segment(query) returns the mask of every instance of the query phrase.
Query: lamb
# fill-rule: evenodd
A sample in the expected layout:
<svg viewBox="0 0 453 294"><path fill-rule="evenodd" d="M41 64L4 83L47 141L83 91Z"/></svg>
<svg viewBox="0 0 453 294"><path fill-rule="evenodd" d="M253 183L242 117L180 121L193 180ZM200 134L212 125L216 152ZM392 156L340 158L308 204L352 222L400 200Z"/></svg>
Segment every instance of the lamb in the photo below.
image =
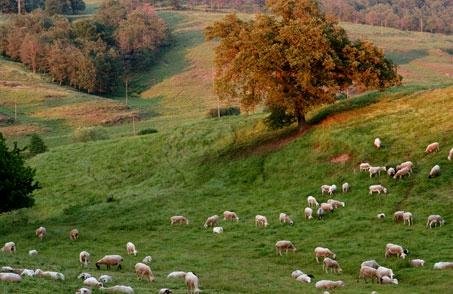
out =
<svg viewBox="0 0 453 294"><path fill-rule="evenodd" d="M83 287L84 288L80 288L77 292L76 290L75 294L92 294L92 293L91 289Z"/></svg>
<svg viewBox="0 0 453 294"><path fill-rule="evenodd" d="M255 219L255 223L257 227L266 227L268 226L268 222L266 217L262 215L256 215Z"/></svg>
<svg viewBox="0 0 453 294"><path fill-rule="evenodd" d="M432 228L434 224L434 228L437 225L442 226L445 222L443 218L439 215L430 215L427 220L426 227Z"/></svg>
<svg viewBox="0 0 453 294"><path fill-rule="evenodd" d="M16 251L16 246L14 242L6 242L2 248L1 251L7 253L15 253Z"/></svg>
<svg viewBox="0 0 453 294"><path fill-rule="evenodd" d="M219 234L223 233L224 230L223 227L214 227L213 229L213 233L215 234Z"/></svg>
<svg viewBox="0 0 453 294"><path fill-rule="evenodd" d="M359 167L360 171L368 171L371 166L369 163L360 163Z"/></svg>
<svg viewBox="0 0 453 294"><path fill-rule="evenodd" d="M336 257L336 256L330 249L322 247L317 247L314 249L315 257L318 264L319 262L319 257L332 257L334 260Z"/></svg>
<svg viewBox="0 0 453 294"><path fill-rule="evenodd" d="M428 178L432 178L436 177L440 175L440 167L439 165L435 165L430 171L429 176L428 174Z"/></svg>
<svg viewBox="0 0 453 294"><path fill-rule="evenodd" d="M65 278L63 274L58 272L48 271L43 271L40 269L36 269L35 272L35 276L40 277L50 278L54 280L65 280Z"/></svg>
<svg viewBox="0 0 453 294"><path fill-rule="evenodd" d="M317 282L316 281L315 287L318 289L334 289L338 287L344 287L344 282L340 280L336 281L326 280L321 280Z"/></svg>
<svg viewBox="0 0 453 294"><path fill-rule="evenodd" d="M99 277L99 281L103 284L106 284L112 282L113 279L112 276L108 275L102 275Z"/></svg>
<svg viewBox="0 0 453 294"><path fill-rule="evenodd" d="M403 215L403 221L405 225L407 223L410 227L413 223L413 217L412 213L408 212L404 212Z"/></svg>
<svg viewBox="0 0 453 294"><path fill-rule="evenodd" d="M87 277L83 282L84 286L86 286L90 288L99 288L103 286L104 285L100 282L94 277Z"/></svg>
<svg viewBox="0 0 453 294"><path fill-rule="evenodd" d="M378 166L376 167L370 167L368 171L369 171L370 178L374 175L378 174L380 177L381 170L382 172L386 172L386 170L387 170L385 166L380 167Z"/></svg>
<svg viewBox="0 0 453 294"><path fill-rule="evenodd" d="M79 260L82 266L83 266L87 267L89 262L90 262L90 255L87 251L83 251L81 252L80 252L79 256Z"/></svg>
<svg viewBox="0 0 453 294"><path fill-rule="evenodd" d="M292 219L285 213L280 213L279 218L280 223L287 223L291 225L295 224L294 223Z"/></svg>
<svg viewBox="0 0 453 294"><path fill-rule="evenodd" d="M379 215L378 213L376 217L379 219L384 219L385 218L385 214L383 213L379 213Z"/></svg>
<svg viewBox="0 0 453 294"><path fill-rule="evenodd" d="M147 278L149 282L153 282L155 279L155 278L149 266L143 263L137 263L135 266L135 271L138 278L138 279Z"/></svg>
<svg viewBox="0 0 453 294"><path fill-rule="evenodd" d="M393 271L391 269L381 266L380 265L377 269L377 276L379 281L381 281L382 277L387 276L391 279L395 278L394 277Z"/></svg>
<svg viewBox="0 0 453 294"><path fill-rule="evenodd" d="M182 216L173 216L169 219L171 220L171 225L176 224L184 224L188 225L189 223L188 219L186 217Z"/></svg>
<svg viewBox="0 0 453 294"><path fill-rule="evenodd" d="M19 274L22 276L30 277L34 277L35 275L35 271L30 269L23 269L21 273Z"/></svg>
<svg viewBox="0 0 453 294"><path fill-rule="evenodd" d="M276 250L276 254L282 256L282 251L285 251L286 255L289 251L295 252L297 250L296 248L291 241L285 240L279 240L281 241L277 241L275 245Z"/></svg>
<svg viewBox="0 0 453 294"><path fill-rule="evenodd" d="M433 268L436 269L442 270L445 269L453 269L453 262L438 262L434 264Z"/></svg>
<svg viewBox="0 0 453 294"><path fill-rule="evenodd" d="M312 219L313 209L309 207L306 207L304 210L305 219Z"/></svg>
<svg viewBox="0 0 453 294"><path fill-rule="evenodd" d="M79 237L79 233L78 229L75 228L71 230L69 234L70 240L73 240L74 241L78 239Z"/></svg>
<svg viewBox="0 0 453 294"><path fill-rule="evenodd" d="M337 188L337 186L333 184L334 185L331 185L328 191L329 195L331 195L336 192Z"/></svg>
<svg viewBox="0 0 453 294"><path fill-rule="evenodd" d="M331 268L331 272L335 272L338 273L342 272L342 270L338 262L328 257L325 257L323 261L323 270L325 270L327 274L329 268L330 270Z"/></svg>
<svg viewBox="0 0 453 294"><path fill-rule="evenodd" d="M391 278L387 276L383 276L381 279L381 283L384 284L398 284L398 280L395 278Z"/></svg>
<svg viewBox="0 0 453 294"><path fill-rule="evenodd" d="M395 175L396 171L393 167L391 167L387 169L387 173L389 177L393 177Z"/></svg>
<svg viewBox="0 0 453 294"><path fill-rule="evenodd" d="M304 273L302 273L302 274L296 277L296 281L303 283L311 283L311 279L314 277L312 275L308 275Z"/></svg>
<svg viewBox="0 0 453 294"><path fill-rule="evenodd" d="M171 289L167 288L163 288L159 290L159 294L171 294L173 293Z"/></svg>
<svg viewBox="0 0 453 294"><path fill-rule="evenodd" d="M46 232L46 228L41 226L37 229L36 229L35 233L37 237L41 240L45 237L47 233Z"/></svg>
<svg viewBox="0 0 453 294"><path fill-rule="evenodd" d="M322 219L324 217L325 213L325 212L322 208L318 208L317 213L318 219Z"/></svg>
<svg viewBox="0 0 453 294"><path fill-rule="evenodd" d="M189 294L191 293L196 294L200 293L201 292L199 288L199 279L194 273L190 272L188 272L185 276L185 283L187 287L188 291Z"/></svg>
<svg viewBox="0 0 453 294"><path fill-rule="evenodd" d="M378 280L377 274L377 270L375 268L367 266L362 266L360 269L359 275L359 279L362 278L364 279L365 283L367 282L367 278L371 278L371 281Z"/></svg>
<svg viewBox="0 0 453 294"><path fill-rule="evenodd" d="M410 176L411 170L409 167L405 167L401 169L396 172L393 177L395 179L399 179L397 178L401 179L403 176L408 175Z"/></svg>
<svg viewBox="0 0 453 294"><path fill-rule="evenodd" d="M239 220L239 218L235 212L229 211L224 211L223 216L224 214L224 220L234 221L232 220L234 220L238 222Z"/></svg>
<svg viewBox="0 0 453 294"><path fill-rule="evenodd" d="M448 155L447 159L450 161L452 160L453 156L453 148L451 148Z"/></svg>
<svg viewBox="0 0 453 294"><path fill-rule="evenodd" d="M100 267L100 265L106 265L107 269L110 269L110 266L117 266L118 271L122 267L121 264L123 260L123 258L119 255L105 255L105 256L96 262L96 267L99 271Z"/></svg>
<svg viewBox="0 0 453 294"><path fill-rule="evenodd" d="M114 285L116 286L106 288L102 287L98 289L102 292L109 293L116 293L129 294L133 294L134 292L133 288L129 286L119 285Z"/></svg>
<svg viewBox="0 0 453 294"><path fill-rule="evenodd" d="M219 221L219 217L218 215L214 215L209 217L208 217L204 224L205 229L206 228L209 227L213 227L218 225Z"/></svg>
<svg viewBox="0 0 453 294"><path fill-rule="evenodd" d="M310 207L314 206L312 207L318 207L319 205L319 204L316 199L316 198L312 196L308 196L307 199L308 206Z"/></svg>
<svg viewBox="0 0 453 294"><path fill-rule="evenodd" d="M395 255L404 259L408 253L408 251L407 249L403 249L403 247L401 246L390 243L387 243L385 249L385 258L387 258L389 256Z"/></svg>
<svg viewBox="0 0 453 294"><path fill-rule="evenodd" d="M186 274L186 272L182 271L174 271L167 275L167 278L184 278Z"/></svg>
<svg viewBox="0 0 453 294"><path fill-rule="evenodd" d="M300 270L296 270L291 273L291 277L295 279L299 276L304 274L305 273Z"/></svg>
<svg viewBox="0 0 453 294"><path fill-rule="evenodd" d="M325 193L329 193L330 187L332 186L326 185L322 185L321 187L321 191L322 195Z"/></svg>
<svg viewBox="0 0 453 294"><path fill-rule="evenodd" d="M332 199L328 199L327 202L329 204L331 204L334 209L336 209L340 207L340 206L345 207L345 202L343 202L336 200Z"/></svg>
<svg viewBox="0 0 453 294"><path fill-rule="evenodd" d="M377 269L381 266L374 260L369 260L362 262L361 267L367 266L375 269Z"/></svg>
<svg viewBox="0 0 453 294"><path fill-rule="evenodd" d="M374 192L378 192L376 193L381 194L382 191L385 194L387 194L388 189L381 185L372 185L370 186L369 187L369 193L370 195L374 193Z"/></svg>
<svg viewBox="0 0 453 294"><path fill-rule="evenodd" d="M30 250L29 249L28 255L30 256L34 256L38 255L38 251L34 249Z"/></svg>
<svg viewBox="0 0 453 294"><path fill-rule="evenodd" d="M321 203L320 208L325 212L332 212L334 209L333 205L330 203Z"/></svg>
<svg viewBox="0 0 453 294"><path fill-rule="evenodd" d="M405 211L396 211L394 214L393 218L396 223L404 221L404 215Z"/></svg>
<svg viewBox="0 0 453 294"><path fill-rule="evenodd" d="M437 152L441 149L439 149L439 143L437 142L435 142L430 144L426 147L425 152L426 153L430 154L429 153Z"/></svg>
<svg viewBox="0 0 453 294"><path fill-rule="evenodd" d="M412 173L412 169L414 165L412 162L413 161L408 161L401 163L402 164L396 166L396 171L398 171L404 168L408 168L410 173L411 171Z"/></svg>
<svg viewBox="0 0 453 294"><path fill-rule="evenodd" d="M381 147L382 142L381 142L380 138L375 138L374 142L374 146L378 149L382 148Z"/></svg>
<svg viewBox="0 0 453 294"><path fill-rule="evenodd" d="M413 259L410 261L410 265L413 267L423 267L425 263L425 261L421 259Z"/></svg>
<svg viewBox="0 0 453 294"><path fill-rule="evenodd" d="M136 249L135 245L131 242L127 242L126 247L128 255L134 254L132 255L136 256L138 252Z"/></svg>
<svg viewBox="0 0 453 294"><path fill-rule="evenodd" d="M0 281L11 282L20 282L22 279L23 278L19 275L15 273L0 273Z"/></svg>
<svg viewBox="0 0 453 294"><path fill-rule="evenodd" d="M142 263L148 264L152 261L152 257L151 256L147 256L143 258Z"/></svg>
<svg viewBox="0 0 453 294"><path fill-rule="evenodd" d="M349 192L350 188L350 187L349 183L346 182L342 184L342 192L345 193Z"/></svg>

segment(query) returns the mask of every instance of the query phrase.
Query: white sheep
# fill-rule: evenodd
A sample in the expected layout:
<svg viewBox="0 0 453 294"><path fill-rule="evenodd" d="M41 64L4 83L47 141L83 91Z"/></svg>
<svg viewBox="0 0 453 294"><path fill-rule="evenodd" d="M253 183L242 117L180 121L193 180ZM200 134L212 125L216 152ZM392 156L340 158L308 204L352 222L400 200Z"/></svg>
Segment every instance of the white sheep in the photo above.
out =
<svg viewBox="0 0 453 294"><path fill-rule="evenodd" d="M291 220L290 216L285 213L280 213L279 215L279 219L280 223L289 223L287 224L293 225L294 223L292 219Z"/></svg>
<svg viewBox="0 0 453 294"><path fill-rule="evenodd" d="M453 148L451 148L448 155L447 159L450 161L452 160L453 156Z"/></svg>
<svg viewBox="0 0 453 294"><path fill-rule="evenodd" d="M84 286L91 288L99 288L103 286L103 284L94 277L87 277L83 282Z"/></svg>
<svg viewBox="0 0 453 294"><path fill-rule="evenodd" d="M378 149L382 148L381 147L382 142L381 142L380 138L375 138L374 142L374 146Z"/></svg>
<svg viewBox="0 0 453 294"><path fill-rule="evenodd" d="M182 216L173 216L170 218L171 224L171 225L176 224L183 224L188 225L189 223L188 219L186 217Z"/></svg>
<svg viewBox="0 0 453 294"><path fill-rule="evenodd" d="M285 240L281 240L276 242L275 247L276 251L276 255L278 255L282 256L282 251L285 251L286 255L289 251L295 252L297 250L296 248L291 241Z"/></svg>
<svg viewBox="0 0 453 294"><path fill-rule="evenodd" d="M35 235L41 240L46 236L47 232L45 227L41 226L42 227L37 228L35 232Z"/></svg>
<svg viewBox="0 0 453 294"><path fill-rule="evenodd" d="M300 270L296 270L291 273L291 277L295 279L299 276L304 274L305 273Z"/></svg>
<svg viewBox="0 0 453 294"><path fill-rule="evenodd" d="M410 265L413 267L423 267L425 263L425 261L421 259L413 259L410 261Z"/></svg>
<svg viewBox="0 0 453 294"><path fill-rule="evenodd" d="M6 242L2 248L1 249L2 252L9 253L15 253L16 251L16 246L14 242Z"/></svg>
<svg viewBox="0 0 453 294"><path fill-rule="evenodd" d="M384 284L398 284L398 280L395 278L391 278L387 276L383 276L381 279L381 283Z"/></svg>
<svg viewBox="0 0 453 294"><path fill-rule="evenodd" d="M398 171L404 168L408 168L410 173L411 173L414 166L413 162L411 161L408 161L404 162L396 166L396 171Z"/></svg>
<svg viewBox="0 0 453 294"><path fill-rule="evenodd" d="M321 203L320 208L325 212L332 212L334 209L333 204L329 203Z"/></svg>
<svg viewBox="0 0 453 294"><path fill-rule="evenodd" d="M224 220L235 221L239 222L239 218L235 212L229 211L224 211L223 216L224 214Z"/></svg>
<svg viewBox="0 0 453 294"><path fill-rule="evenodd" d="M379 268L381 266L374 260L369 260L362 262L361 267L367 266L375 269Z"/></svg>
<svg viewBox="0 0 453 294"><path fill-rule="evenodd" d="M316 260L319 264L319 257L332 257L334 260L336 257L335 253L333 253L330 249L322 247L316 247L314 250Z"/></svg>
<svg viewBox="0 0 453 294"><path fill-rule="evenodd" d="M370 178L374 175L378 174L380 176L382 170L382 172L386 172L387 170L385 166L377 166L375 167L370 167L368 171L369 171L369 174Z"/></svg>
<svg viewBox="0 0 453 294"><path fill-rule="evenodd" d="M23 276L30 277L34 277L35 275L35 271L30 269L23 269L20 275Z"/></svg>
<svg viewBox="0 0 453 294"><path fill-rule="evenodd" d="M434 151L438 152L440 150L439 147L439 143L437 142L435 142L430 144L426 147L425 152L426 153L433 153Z"/></svg>
<svg viewBox="0 0 453 294"><path fill-rule="evenodd" d="M205 228L217 226L219 222L219 217L218 215L214 215L209 217L208 217L205 222L204 225Z"/></svg>
<svg viewBox="0 0 453 294"><path fill-rule="evenodd" d="M20 282L22 280L21 276L15 273L0 273L0 281L11 282Z"/></svg>
<svg viewBox="0 0 453 294"><path fill-rule="evenodd" d="M389 177L393 177L394 176L396 172L395 168L391 167L387 169L387 173Z"/></svg>
<svg viewBox="0 0 453 294"><path fill-rule="evenodd" d="M304 274L300 275L296 278L296 281L303 283L311 283L311 279L310 275Z"/></svg>
<svg viewBox="0 0 453 294"><path fill-rule="evenodd" d="M307 199L307 203L309 207L318 207L319 205L319 204L314 196L308 196Z"/></svg>
<svg viewBox="0 0 453 294"><path fill-rule="evenodd" d="M397 178L401 179L404 176L409 175L409 177L411 173L411 169L408 167L403 167L403 168L398 170L394 175L393 178L395 179L399 179Z"/></svg>
<svg viewBox="0 0 453 294"><path fill-rule="evenodd" d="M330 186L328 190L329 195L331 195L336 192L337 188L338 187L334 184Z"/></svg>
<svg viewBox="0 0 453 294"><path fill-rule="evenodd" d="M132 255L136 256L138 252L136 249L135 245L131 242L127 242L126 247L128 255L134 254Z"/></svg>
<svg viewBox="0 0 453 294"><path fill-rule="evenodd" d="M69 234L70 240L73 240L74 241L78 239L79 237L79 233L78 229L75 228L71 230Z"/></svg>
<svg viewBox="0 0 453 294"><path fill-rule="evenodd" d="M171 294L173 293L171 289L167 288L163 288L159 290L159 294Z"/></svg>
<svg viewBox="0 0 453 294"><path fill-rule="evenodd" d="M377 281L378 280L376 268L371 267L367 266L361 266L359 274L359 279L362 278L363 278L366 283L368 277L369 278L370 278L372 282L375 280Z"/></svg>
<svg viewBox="0 0 453 294"><path fill-rule="evenodd" d="M360 163L359 167L360 171L368 171L371 166L370 164L366 162L367 163Z"/></svg>
<svg viewBox="0 0 453 294"><path fill-rule="evenodd" d="M332 199L328 199L327 202L329 204L331 204L334 209L336 209L340 207L341 205L341 207L345 207L345 202L344 202L337 200Z"/></svg>
<svg viewBox="0 0 453 294"><path fill-rule="evenodd" d="M196 294L201 292L201 290L199 288L199 279L194 273L190 272L188 272L185 276L185 283L187 287L188 291L188 294L192 294L190 293Z"/></svg>
<svg viewBox="0 0 453 294"><path fill-rule="evenodd" d="M322 195L325 193L329 193L330 185L322 185L321 187L321 191Z"/></svg>
<svg viewBox="0 0 453 294"><path fill-rule="evenodd" d="M383 213L379 213L379 215L378 213L376 217L379 219L384 219L385 218L385 214Z"/></svg>
<svg viewBox="0 0 453 294"><path fill-rule="evenodd" d="M403 259L405 258L408 253L408 250L403 248L402 246L393 244L391 243L387 243L385 249L385 258L389 257L387 256L397 255L395 256L400 257Z"/></svg>
<svg viewBox="0 0 453 294"><path fill-rule="evenodd" d="M309 207L307 207L304 209L304 213L305 219L311 219L313 218L312 213L313 215L313 209Z"/></svg>
<svg viewBox="0 0 453 294"><path fill-rule="evenodd" d="M268 222L266 217L262 215L256 215L255 219L255 223L257 227L266 227L268 226Z"/></svg>
<svg viewBox="0 0 453 294"><path fill-rule="evenodd" d="M92 277L92 275L88 273L85 272L80 274L77 276L77 278L82 280L83 281L87 279L88 278Z"/></svg>
<svg viewBox="0 0 453 294"><path fill-rule="evenodd" d="M83 287L79 289L74 293L77 294L92 294L92 293L91 289Z"/></svg>
<svg viewBox="0 0 453 294"><path fill-rule="evenodd" d="M122 256L118 255L105 255L104 257L97 261L95 265L98 270L100 269L100 265L106 265L107 269L110 269L110 266L117 266L118 269L121 269L121 264L123 260Z"/></svg>
<svg viewBox="0 0 453 294"><path fill-rule="evenodd" d="M404 215L405 211L396 211L393 216L393 218L396 223L404 221Z"/></svg>
<svg viewBox="0 0 453 294"><path fill-rule="evenodd" d="M434 227L438 225L441 226L445 223L444 219L439 215L430 215L427 220L426 227L432 228L434 224Z"/></svg>
<svg viewBox="0 0 453 294"><path fill-rule="evenodd" d="M214 227L213 229L213 233L215 234L219 234L223 233L224 230L223 227Z"/></svg>
<svg viewBox="0 0 453 294"><path fill-rule="evenodd" d="M82 251L81 253L80 251L79 257L79 261L83 267L84 266L87 267L89 262L90 262L90 254L86 251Z"/></svg>
<svg viewBox="0 0 453 294"><path fill-rule="evenodd" d="M393 271L391 269L381 266L379 266L376 273L379 281L381 281L382 277L386 276L390 278L391 279L395 278L394 277Z"/></svg>
<svg viewBox="0 0 453 294"><path fill-rule="evenodd" d="M453 262L438 262L434 264L433 268L436 269L442 270L445 269L453 269Z"/></svg>
<svg viewBox="0 0 453 294"><path fill-rule="evenodd" d="M411 212L404 212L403 215L403 223L406 224L406 221L409 226L411 226L413 223L413 216Z"/></svg>
<svg viewBox="0 0 453 294"><path fill-rule="evenodd" d="M55 280L65 280L65 278L63 274L58 272L48 271L43 271L40 269L36 269L35 272L35 276L39 277L43 277L48 278Z"/></svg>
<svg viewBox="0 0 453 294"><path fill-rule="evenodd" d="M321 280L317 282L316 281L315 287L318 289L334 289L338 287L344 287L344 282L340 280L336 281L326 280Z"/></svg>
<svg viewBox="0 0 453 294"><path fill-rule="evenodd" d="M117 285L110 287L106 288L102 287L98 289L102 292L109 293L116 293L129 294L133 294L134 292L133 288L129 286L121 285Z"/></svg>
<svg viewBox="0 0 453 294"><path fill-rule="evenodd" d="M439 165L435 165L430 171L429 176L428 174L428 178L432 178L436 177L440 175L440 167Z"/></svg>
<svg viewBox="0 0 453 294"><path fill-rule="evenodd" d="M350 187L349 183L346 182L342 184L342 192L345 193L349 192L350 188Z"/></svg>
<svg viewBox="0 0 453 294"><path fill-rule="evenodd" d="M323 261L323 270L325 270L327 274L329 268L332 272L334 272L338 273L342 272L342 270L338 262L328 257L325 257Z"/></svg>
<svg viewBox="0 0 453 294"><path fill-rule="evenodd" d="M370 195L374 193L374 192L378 192L376 193L381 194L382 191L385 194L387 194L388 189L381 185L372 185L370 186L369 187L369 193Z"/></svg>
<svg viewBox="0 0 453 294"><path fill-rule="evenodd" d="M149 282L153 282L155 279L154 275L149 266L143 263L136 263L135 267L135 271L138 278L139 279L146 278Z"/></svg>
<svg viewBox="0 0 453 294"><path fill-rule="evenodd" d="M112 282L113 279L112 276L108 275L101 275L98 280L104 285L108 283Z"/></svg>
<svg viewBox="0 0 453 294"><path fill-rule="evenodd" d="M30 250L29 250L28 254L30 255L28 256L34 256L38 255L38 251L34 249Z"/></svg>
<svg viewBox="0 0 453 294"><path fill-rule="evenodd" d="M152 257L151 256L147 256L143 258L142 263L148 264L151 263L152 259Z"/></svg>
<svg viewBox="0 0 453 294"><path fill-rule="evenodd" d="M174 271L167 275L167 278L184 278L186 274L186 272L182 271Z"/></svg>

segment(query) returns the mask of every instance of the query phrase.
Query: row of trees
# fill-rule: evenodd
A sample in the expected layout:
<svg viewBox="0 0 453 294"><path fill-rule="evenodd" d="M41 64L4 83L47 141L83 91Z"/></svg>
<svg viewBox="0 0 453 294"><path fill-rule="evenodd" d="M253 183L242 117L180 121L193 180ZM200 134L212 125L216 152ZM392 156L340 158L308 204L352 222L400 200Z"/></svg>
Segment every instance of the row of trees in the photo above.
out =
<svg viewBox="0 0 453 294"><path fill-rule="evenodd" d="M71 22L66 18L60 15L51 15L41 10L36 10L29 14L12 17L8 23L0 28L0 53L25 64L34 72L48 72L55 81L64 84L89 92L106 93L114 91L121 83L122 79L127 81L133 69L137 69L151 62L155 52L165 39L167 32L165 24L150 5L136 1L110 0L103 4L93 19L84 19Z"/></svg>
<svg viewBox="0 0 453 294"><path fill-rule="evenodd" d="M50 14L78 14L83 11L84 11L86 6L84 0L0 0L0 11L3 13L20 13L30 12L36 9L42 9L46 11Z"/></svg>

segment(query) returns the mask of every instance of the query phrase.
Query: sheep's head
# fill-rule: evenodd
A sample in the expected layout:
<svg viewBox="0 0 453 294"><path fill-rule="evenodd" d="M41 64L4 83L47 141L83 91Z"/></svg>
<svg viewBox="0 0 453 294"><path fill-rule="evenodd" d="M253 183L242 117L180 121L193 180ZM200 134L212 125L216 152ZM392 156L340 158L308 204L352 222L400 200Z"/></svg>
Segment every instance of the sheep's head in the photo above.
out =
<svg viewBox="0 0 453 294"><path fill-rule="evenodd" d="M383 191L386 195L388 191L387 192L387 188L383 188Z"/></svg>

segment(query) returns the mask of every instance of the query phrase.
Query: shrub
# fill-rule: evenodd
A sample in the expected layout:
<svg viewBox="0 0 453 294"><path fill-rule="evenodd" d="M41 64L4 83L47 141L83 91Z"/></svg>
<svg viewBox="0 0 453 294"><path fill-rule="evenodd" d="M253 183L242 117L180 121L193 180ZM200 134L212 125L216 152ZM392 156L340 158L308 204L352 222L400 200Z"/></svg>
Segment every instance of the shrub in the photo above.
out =
<svg viewBox="0 0 453 294"><path fill-rule="evenodd" d="M86 142L91 141L104 140L109 138L107 131L103 128L99 127L85 127L83 128L79 128L74 131L73 136L73 141L76 142Z"/></svg>
<svg viewBox="0 0 453 294"><path fill-rule="evenodd" d="M32 134L30 138L30 142L28 147L30 156L34 156L38 154L43 153L47 151L47 147L44 142L40 136L36 134Z"/></svg>
<svg viewBox="0 0 453 294"><path fill-rule="evenodd" d="M291 124L295 121L295 116L287 112L285 108L276 106L273 106L273 107L269 109L270 113L265 119L266 124L271 128L274 129L282 128Z"/></svg>
<svg viewBox="0 0 453 294"><path fill-rule="evenodd" d="M138 132L138 135L143 135L156 133L159 132L155 129L151 128L146 128L148 129L143 129Z"/></svg>
<svg viewBox="0 0 453 294"><path fill-rule="evenodd" d="M240 108L235 106L230 106L228 107L221 107L220 109L214 108L210 109L208 112L208 117L214 118L218 117L218 111L220 111L220 115L221 117L223 116L240 115Z"/></svg>

